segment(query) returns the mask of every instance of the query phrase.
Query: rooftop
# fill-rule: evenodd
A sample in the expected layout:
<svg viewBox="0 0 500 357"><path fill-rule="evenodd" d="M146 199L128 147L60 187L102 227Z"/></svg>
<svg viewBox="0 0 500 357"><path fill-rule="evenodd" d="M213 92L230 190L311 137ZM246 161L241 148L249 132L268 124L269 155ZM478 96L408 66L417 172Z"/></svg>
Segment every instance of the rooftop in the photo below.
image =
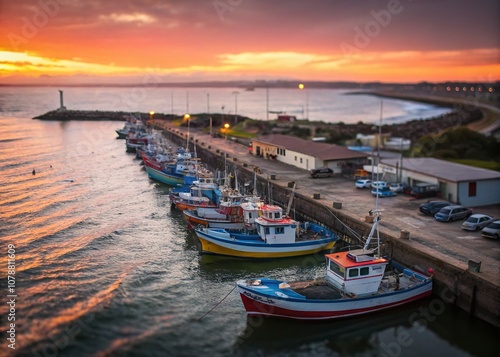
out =
<svg viewBox="0 0 500 357"><path fill-rule="evenodd" d="M500 172L475 167L451 162L432 158L403 158L402 163L403 169L412 171L424 174L448 181L455 182L500 179ZM384 159L380 162L385 165L395 167L400 164L400 159Z"/></svg>
<svg viewBox="0 0 500 357"><path fill-rule="evenodd" d="M259 142L284 148L284 149L294 151L315 157L324 161L335 160L359 158L365 158L369 156L369 154L362 152L350 150L345 147L337 145L311 141L302 139L296 137L278 134L273 135L266 135L253 139L254 142Z"/></svg>

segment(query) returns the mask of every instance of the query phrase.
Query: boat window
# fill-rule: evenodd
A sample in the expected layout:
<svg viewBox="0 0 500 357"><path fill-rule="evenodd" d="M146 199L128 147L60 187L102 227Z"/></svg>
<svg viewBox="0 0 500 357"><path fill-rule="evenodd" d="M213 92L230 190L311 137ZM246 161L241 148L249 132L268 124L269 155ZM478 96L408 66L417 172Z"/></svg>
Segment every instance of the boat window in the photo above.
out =
<svg viewBox="0 0 500 357"><path fill-rule="evenodd" d="M356 268L351 268L353 269L349 269L349 273L348 276L351 277L357 277L359 274L359 270Z"/></svg>
<svg viewBox="0 0 500 357"><path fill-rule="evenodd" d="M270 230L269 227L265 227L265 233L266 235L270 234Z"/></svg>
<svg viewBox="0 0 500 357"><path fill-rule="evenodd" d="M343 278L345 278L345 269L341 266L338 265L331 261L330 262L329 267L331 271Z"/></svg>
<svg viewBox="0 0 500 357"><path fill-rule="evenodd" d="M280 212L275 212L275 219L279 219L280 217Z"/></svg>
<svg viewBox="0 0 500 357"><path fill-rule="evenodd" d="M369 267L362 267L364 268L360 268L360 275L362 276L369 275Z"/></svg>
<svg viewBox="0 0 500 357"><path fill-rule="evenodd" d="M284 227L276 227L275 229L275 233L278 234L284 234Z"/></svg>

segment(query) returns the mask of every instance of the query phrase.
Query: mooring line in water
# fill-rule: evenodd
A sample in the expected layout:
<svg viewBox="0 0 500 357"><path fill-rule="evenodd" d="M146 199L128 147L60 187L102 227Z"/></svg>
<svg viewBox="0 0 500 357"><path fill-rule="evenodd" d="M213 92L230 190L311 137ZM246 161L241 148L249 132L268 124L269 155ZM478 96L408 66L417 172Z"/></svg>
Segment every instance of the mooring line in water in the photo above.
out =
<svg viewBox="0 0 500 357"><path fill-rule="evenodd" d="M197 321L201 320L204 317L212 311L219 305L235 290L236 286L236 284L227 295L214 306L208 311L203 315L196 320Z"/></svg>

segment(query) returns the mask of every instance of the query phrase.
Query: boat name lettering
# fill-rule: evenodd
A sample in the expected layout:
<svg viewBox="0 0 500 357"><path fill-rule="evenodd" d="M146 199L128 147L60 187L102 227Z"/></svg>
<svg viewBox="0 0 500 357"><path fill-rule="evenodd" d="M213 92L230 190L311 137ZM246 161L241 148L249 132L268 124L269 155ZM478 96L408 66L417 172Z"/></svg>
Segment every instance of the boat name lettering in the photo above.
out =
<svg viewBox="0 0 500 357"><path fill-rule="evenodd" d="M262 302L271 304L275 304L274 300L256 295L253 294L249 292L245 291L244 290L243 294L254 300Z"/></svg>

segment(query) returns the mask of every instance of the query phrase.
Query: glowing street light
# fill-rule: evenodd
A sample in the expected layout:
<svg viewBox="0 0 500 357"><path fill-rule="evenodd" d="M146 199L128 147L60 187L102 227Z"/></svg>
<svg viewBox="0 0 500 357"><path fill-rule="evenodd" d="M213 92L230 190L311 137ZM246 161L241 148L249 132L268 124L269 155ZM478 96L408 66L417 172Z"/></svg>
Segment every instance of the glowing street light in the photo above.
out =
<svg viewBox="0 0 500 357"><path fill-rule="evenodd" d="M153 121L153 117L155 113L154 111L150 111L149 114L149 124L151 124L152 126Z"/></svg>
<svg viewBox="0 0 500 357"><path fill-rule="evenodd" d="M189 114L185 114L184 116L184 120L187 120L188 125L187 132L187 148L189 148L189 138L190 122L190 116Z"/></svg>
<svg viewBox="0 0 500 357"><path fill-rule="evenodd" d="M309 116L308 113L308 101L309 103L308 96L308 92L306 91L305 90L306 94L306 102L305 115L305 119L309 119L308 116ZM300 90L304 90L305 89L305 85L302 83L301 82L298 86L298 87Z"/></svg>
<svg viewBox="0 0 500 357"><path fill-rule="evenodd" d="M227 123L224 124L225 132L225 140L227 140L227 134L230 127L231 126Z"/></svg>

